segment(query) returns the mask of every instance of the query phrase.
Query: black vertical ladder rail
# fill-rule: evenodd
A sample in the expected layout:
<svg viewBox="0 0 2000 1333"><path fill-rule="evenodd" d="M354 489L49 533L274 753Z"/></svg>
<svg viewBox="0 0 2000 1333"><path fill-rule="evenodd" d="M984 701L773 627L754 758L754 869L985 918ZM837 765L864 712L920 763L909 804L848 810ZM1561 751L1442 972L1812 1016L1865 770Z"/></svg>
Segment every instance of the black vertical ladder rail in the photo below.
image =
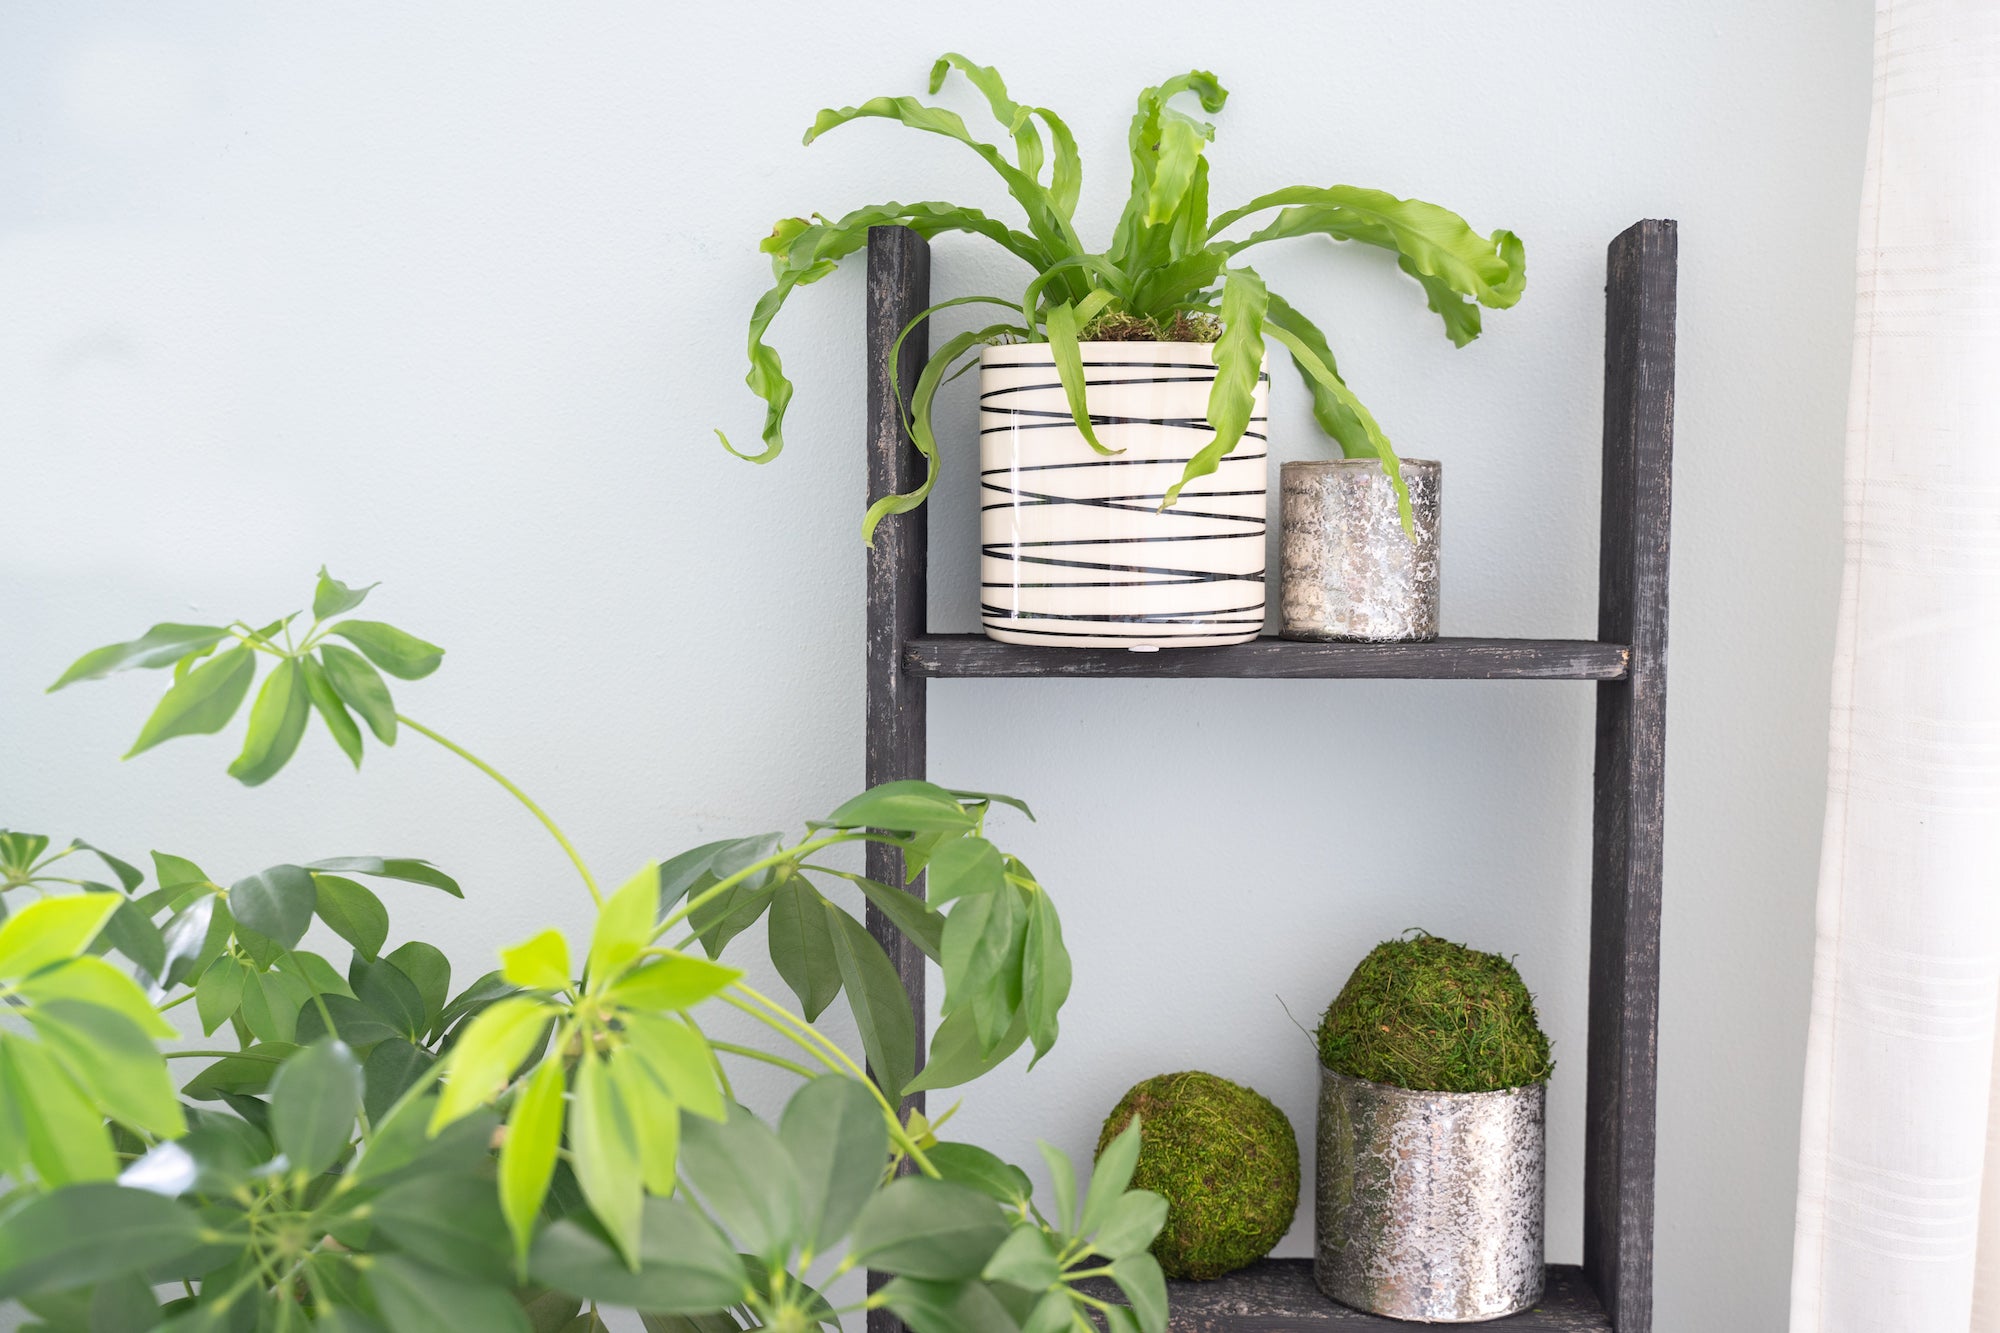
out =
<svg viewBox="0 0 2000 1333"><path fill-rule="evenodd" d="M926 769L926 680L905 669L903 645L925 631L927 615L927 507L882 519L866 561L866 785L924 777ZM910 491L924 478L924 464L907 432L895 387L908 395L928 357L928 326L914 328L900 345L896 384L890 380L889 352L899 334L929 304L930 258L928 243L914 231L904 227L872 227L867 240L866 359L867 497L870 503L887 494ZM917 1067L922 1068L925 1043L925 957L871 901L866 910L866 927L888 954L909 997L914 1016ZM865 874L883 884L900 885L904 880L901 851L872 841L865 848ZM868 1333L901 1333L902 1323L887 1309L872 1309L867 1316ZM903 1114L925 1107L922 1092L903 1098ZM871 1293L886 1282L886 1275L870 1271L867 1285ZM918 897L925 896L921 875L907 889Z"/></svg>
<svg viewBox="0 0 2000 1333"><path fill-rule="evenodd" d="M1613 241L1608 254L1598 638L1630 645L1627 678L1597 684L1586 1096L1584 1268L1618 1333L1648 1333L1651 1327L1655 1170L1656 1057L1664 799L1664 748L1671 460L1674 395L1677 235L1673 221L1638 222Z"/></svg>
<svg viewBox="0 0 2000 1333"><path fill-rule="evenodd" d="M1635 223L1611 243L1608 256L1598 642L1577 649L1623 649L1626 668L1613 680L1580 660L1548 675L1597 681L1587 1054L1583 1271L1614 1333L1651 1333L1656 1053L1663 828L1665 691L1677 240L1672 220ZM871 784L926 776L926 675L1063 674L1061 669L926 671L910 644L926 634L927 519L921 510L886 518L878 528L867 568L866 781ZM866 355L869 501L919 484L924 466L906 432L887 364L895 337L929 304L929 248L916 232L890 225L869 232ZM1424 666L1382 656L1384 645L1358 645L1350 663L1319 659L1341 645L1293 645L1293 663L1267 657L1261 647L1180 650L1195 676L1242 677L1390 675L1417 678L1479 678L1457 658L1564 646L1512 641L1445 640ZM924 957L871 904L866 923L896 966L912 1004L921 1066L925 1016ZM1249 1333L1282 1333L1301 1322L1301 1311L1234 1312L1218 1324ZM897 370L906 394L927 358L928 334L919 326L902 343ZM900 852L871 843L866 873L883 883L902 883ZM1347 1311L1316 1309L1302 1322L1392 1325ZM880 1309L869 1311L868 1333L903 1333L899 1319ZM1548 1328L1585 1327L1559 1311ZM903 1100L905 1111L924 1107L917 1093ZM908 890L924 895L922 876ZM871 1292L885 1279L869 1274Z"/></svg>

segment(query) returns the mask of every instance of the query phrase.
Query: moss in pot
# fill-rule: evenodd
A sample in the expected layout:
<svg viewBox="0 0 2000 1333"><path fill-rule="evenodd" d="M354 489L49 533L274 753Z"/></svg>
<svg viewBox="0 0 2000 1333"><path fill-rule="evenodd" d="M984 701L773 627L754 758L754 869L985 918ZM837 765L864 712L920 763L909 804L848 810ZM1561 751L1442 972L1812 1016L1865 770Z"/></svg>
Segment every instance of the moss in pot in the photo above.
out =
<svg viewBox="0 0 2000 1333"><path fill-rule="evenodd" d="M1537 1020L1533 1000L1513 963L1500 955L1483 952L1425 933L1381 943L1360 963L1322 1018L1317 1035L1321 1063L1348 1076L1414 1090L1481 1093L1547 1081L1554 1067L1548 1040Z"/></svg>
<svg viewBox="0 0 2000 1333"><path fill-rule="evenodd" d="M1342 1304L1392 1318L1436 1323L1500 1318L1535 1305L1544 1291L1546 1085L1554 1065L1530 995L1511 961L1420 932L1378 945L1360 964L1322 1018L1318 1034L1321 1089L1317 1133L1314 1278L1321 1291Z"/></svg>

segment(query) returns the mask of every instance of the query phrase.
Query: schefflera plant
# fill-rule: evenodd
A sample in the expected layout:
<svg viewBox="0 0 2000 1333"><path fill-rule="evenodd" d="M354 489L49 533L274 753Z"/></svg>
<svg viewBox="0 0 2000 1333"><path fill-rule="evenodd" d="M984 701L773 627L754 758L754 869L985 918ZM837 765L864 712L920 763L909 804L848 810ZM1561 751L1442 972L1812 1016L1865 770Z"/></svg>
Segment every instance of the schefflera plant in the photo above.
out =
<svg viewBox="0 0 2000 1333"><path fill-rule="evenodd" d="M153 852L152 875L92 845L0 830L0 908L23 903L0 923L0 996L25 1022L0 1038L0 1300L19 1298L51 1331L327 1329L348 1333L579 1333L601 1327L600 1306L635 1308L651 1333L807 1328L888 1307L920 1333L1087 1333L1095 1313L1121 1333L1164 1333L1165 1283L1148 1249L1166 1214L1159 1196L1130 1189L1138 1127L1104 1154L1081 1198L1067 1158L1046 1147L1055 1200L1042 1208L1023 1171L896 1106L902 1093L967 1083L1026 1043L1048 1050L1071 979L1059 921L1042 885L984 836L988 813L1013 799L908 781L866 791L789 841L775 834L712 843L642 868L609 894L550 816L488 762L407 717L389 714L500 781L557 839L598 909L583 949L552 928L502 952L500 966L453 993L449 960L431 943L391 943L390 911L364 879L464 895L456 878L416 857L349 856L268 867L225 883L183 856ZM168 625L84 656L59 685L135 666L174 669L148 736L219 730L255 684L233 662L275 661L252 709L246 752L269 755L273 716L280 754L239 779L267 781L291 758L314 713L340 741L344 692L293 727L288 680L308 683L334 637L393 675L430 674L444 650L390 626L346 618L366 597L322 571L308 628ZM921 1075L907 998L880 943L817 887L827 875L850 880L944 970L944 1015ZM867 840L895 844L949 910L821 863L833 848ZM724 1057L777 1067L802 1081L774 1126L737 1105ZM759 992L721 954L759 920L798 1010ZM709 1038L698 1015L724 1007L755 1018L774 1040L758 1046ZM866 1069L812 1023L844 991L863 1041ZM822 1292L864 1264L892 1277L862 1301L837 1310ZM199 1030L236 1046L182 1045L167 1013L190 1003ZM316 920L353 949L344 971L305 940ZM1077 1284L1110 1276L1130 1303L1114 1306ZM168 1061L202 1062L177 1093ZM80 856L101 862L114 882L83 877ZM154 1288L185 1284L163 1307Z"/></svg>
<svg viewBox="0 0 2000 1333"><path fill-rule="evenodd" d="M935 96L955 69L976 88L1011 144L1011 154L973 135L958 113L908 97L876 97L859 105L819 112L804 142L859 119L882 118L961 143L993 168L1024 215L1025 230L958 203L871 204L838 217L782 218L760 247L771 255L775 284L756 302L749 325L749 388L767 404L760 451L730 451L760 464L778 456L793 388L765 334L794 288L820 280L866 243L869 227L901 224L928 238L951 231L983 236L1033 270L1020 296L965 295L930 306L902 332L939 310L972 303L1000 307L1007 316L944 340L933 352L905 404L908 429L928 468L916 489L879 498L863 517L864 542L884 516L913 509L929 495L938 475L939 451L930 415L937 391L993 341L1048 342L1077 428L1097 454L1118 453L1098 440L1088 411L1080 346L1096 321L1115 316L1165 332L1191 316L1220 320L1207 418L1215 436L1191 458L1161 504L1171 506L1188 483L1212 472L1244 437L1268 339L1289 353L1311 396L1315 420L1349 458L1378 458L1394 485L1406 530L1411 522L1407 491L1390 438L1341 376L1326 335L1246 263L1246 252L1271 241L1316 236L1385 248L1420 286L1455 346L1464 347L1481 333L1481 309L1515 305L1525 286L1524 246L1510 230L1480 236L1461 216L1440 206L1354 186L1293 186L1264 193L1235 208L1211 214L1206 151L1215 127L1174 104L1189 97L1208 115L1221 111L1228 95L1212 73L1194 70L1142 91L1128 133L1132 185L1107 246L1092 251L1073 224L1081 189L1081 163L1074 135L1053 110L1014 101L997 70L948 52L933 65L928 90ZM1275 209L1255 230L1232 238L1223 233Z"/></svg>

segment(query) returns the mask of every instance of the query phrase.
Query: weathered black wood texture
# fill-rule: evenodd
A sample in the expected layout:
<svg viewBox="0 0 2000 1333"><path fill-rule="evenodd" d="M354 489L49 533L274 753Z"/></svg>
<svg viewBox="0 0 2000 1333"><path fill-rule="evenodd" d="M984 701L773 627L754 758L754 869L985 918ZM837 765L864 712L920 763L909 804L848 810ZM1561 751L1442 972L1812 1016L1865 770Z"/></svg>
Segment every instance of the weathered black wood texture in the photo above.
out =
<svg viewBox="0 0 2000 1333"><path fill-rule="evenodd" d="M1266 637L1241 645L1165 649L1139 653L1125 648L1089 649L1003 644L979 634L923 635L905 646L905 668L918 675L936 677L1288 678L1293 679L1372 678L1614 680L1625 675L1627 651L1619 642L1450 638L1417 643L1317 643Z"/></svg>
<svg viewBox="0 0 2000 1333"><path fill-rule="evenodd" d="M902 646L926 630L927 509L886 517L877 528L867 559L865 778L867 785L924 777L926 769L926 680L904 669ZM923 463L905 429L888 368L888 351L906 324L929 304L930 258L928 243L914 231L900 227L874 227L868 237L865 351L868 501L913 488L923 476ZM919 1068L923 1060L925 1020L925 957L872 903L866 913L867 927L897 968L914 1012ZM928 326L919 326L902 342L897 373L903 386L914 385L928 356ZM865 874L888 885L904 882L900 851L872 842L865 851ZM868 1333L903 1333L902 1322L884 1308L867 1312ZM922 1093L904 1098L904 1109L923 1109ZM886 1280L886 1275L870 1272L867 1285L872 1292ZM920 898L925 891L922 877L908 887Z"/></svg>
<svg viewBox="0 0 2000 1333"><path fill-rule="evenodd" d="M1322 1294L1312 1280L1310 1259L1267 1259L1216 1280L1203 1282L1175 1281L1168 1283L1170 1333L1345 1333L1349 1330L1410 1330L1420 1326L1364 1313L1339 1305ZM1580 1267L1550 1266L1544 1299L1534 1308L1516 1315L1471 1326L1511 1333L1608 1333L1613 1328ZM1092 1279L1087 1289L1100 1299L1124 1304L1123 1296L1105 1279Z"/></svg>
<svg viewBox="0 0 2000 1333"><path fill-rule="evenodd" d="M877 528L867 557L866 698L866 784L924 777L926 768L926 680L905 669L902 646L923 633L926 625L927 509L886 517ZM867 486L870 503L884 495L911 490L924 476L924 462L907 435L888 367L888 351L906 324L929 304L930 257L928 243L914 231L904 227L874 227L868 232L866 346L868 458ZM914 1009L920 1064L924 1042L924 955L871 904L867 912L867 926L895 963ZM928 325L915 328L900 346L900 384L913 386L928 356ZM883 883L902 884L901 853L892 847L870 843L864 855L867 875ZM925 888L921 876L909 889L921 898ZM907 1100L921 1109L921 1093Z"/></svg>
<svg viewBox="0 0 2000 1333"><path fill-rule="evenodd" d="M904 669L902 646L923 632L928 616L924 586L930 565L927 507L882 519L868 554L868 786L924 777L924 679ZM904 226L873 226L868 229L868 329L864 338L868 387L868 502L917 485L924 475L924 460L903 425L888 367L888 351L905 325L930 303L930 242ZM924 1066L924 955L870 902L867 926L895 966L916 1017L916 1064ZM915 383L931 353L928 321L903 339L895 371L904 386ZM902 852L871 842L866 853L867 877L891 886L902 884ZM868 1310L868 1333L904 1333L902 1322L884 1308ZM924 1109L924 1094L917 1092L901 1101L905 1111ZM885 1273L869 1273L870 1292L886 1281ZM924 898L924 879L918 877L909 892Z"/></svg>
<svg viewBox="0 0 2000 1333"><path fill-rule="evenodd" d="M1663 829L1663 794L1671 456L1674 398L1677 233L1674 221L1636 223L1610 245L1607 289L1600 578L1599 637L1630 645L1628 677L1597 686L1586 1110L1584 1268L1619 1333L1649 1333L1651 1325L1657 1023Z"/></svg>

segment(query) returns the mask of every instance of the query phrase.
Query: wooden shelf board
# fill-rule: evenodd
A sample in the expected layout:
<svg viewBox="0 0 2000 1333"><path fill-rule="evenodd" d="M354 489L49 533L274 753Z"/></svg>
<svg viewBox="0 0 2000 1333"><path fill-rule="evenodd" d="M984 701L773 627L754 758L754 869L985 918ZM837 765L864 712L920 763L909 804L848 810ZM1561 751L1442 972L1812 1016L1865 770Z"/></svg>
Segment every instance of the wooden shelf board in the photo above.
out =
<svg viewBox="0 0 2000 1333"><path fill-rule="evenodd" d="M1576 640L1445 638L1426 642L1376 643L1299 642L1266 636L1244 644L1216 647L1164 648L1156 652L1002 644L981 634L923 635L913 636L904 647L905 668L917 676L939 678L1006 677L1253 678L1296 679L1373 678L1480 680L1511 679L1600 681L1622 679L1628 674L1629 649L1621 644Z"/></svg>
<svg viewBox="0 0 2000 1333"><path fill-rule="evenodd" d="M1351 1330L1383 1330L1433 1327L1372 1315L1341 1306L1320 1293L1313 1281L1309 1259L1267 1259L1211 1282L1169 1282L1169 1333L1347 1333ZM1609 1333L1613 1326L1579 1267L1551 1264L1544 1299L1533 1309L1508 1317L1467 1326L1499 1333ZM1101 1299L1124 1303L1122 1295L1104 1278L1079 1284Z"/></svg>

